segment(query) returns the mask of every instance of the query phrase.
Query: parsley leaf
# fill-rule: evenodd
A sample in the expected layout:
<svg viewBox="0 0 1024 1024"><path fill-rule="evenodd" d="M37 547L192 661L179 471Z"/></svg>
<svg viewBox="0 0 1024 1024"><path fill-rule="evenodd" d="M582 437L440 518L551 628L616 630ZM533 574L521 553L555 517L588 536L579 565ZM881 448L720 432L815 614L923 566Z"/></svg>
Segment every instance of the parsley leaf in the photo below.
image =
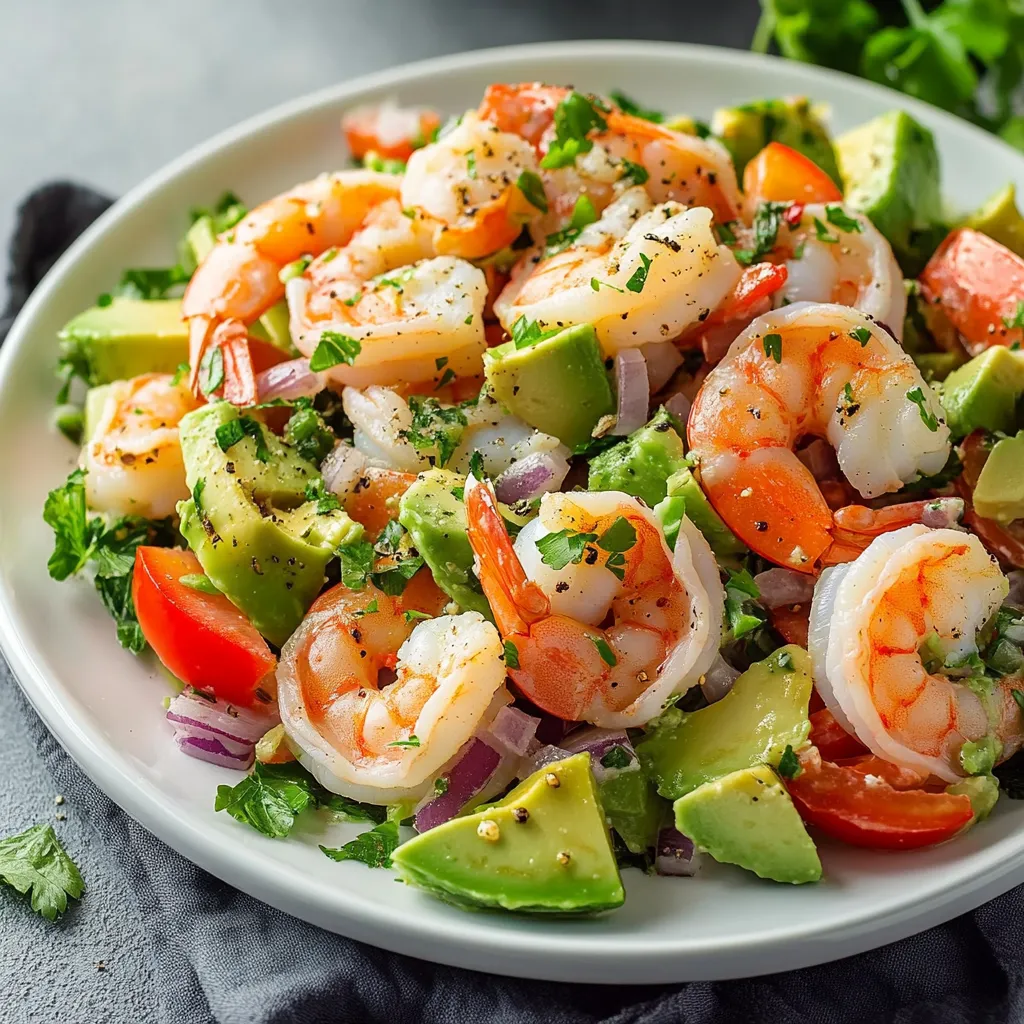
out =
<svg viewBox="0 0 1024 1024"><path fill-rule="evenodd" d="M644 108L624 93L618 90L614 90L609 93L609 97L624 114L637 117L657 123L663 123L666 117L662 112L648 108Z"/></svg>
<svg viewBox="0 0 1024 1024"><path fill-rule="evenodd" d="M515 349L526 348L558 333L558 328L546 331L542 330L536 321L529 321L521 314L512 325L511 334Z"/></svg>
<svg viewBox="0 0 1024 1024"><path fill-rule="evenodd" d="M365 585L373 567L374 555L373 545L366 541L358 541L341 546L337 551L340 560L341 582L348 588L352 590L361 590Z"/></svg>
<svg viewBox="0 0 1024 1024"><path fill-rule="evenodd" d="M780 759L777 770L780 775L784 778L790 780L797 778L802 772L802 768L796 755L791 745L787 745Z"/></svg>
<svg viewBox="0 0 1024 1024"><path fill-rule="evenodd" d="M779 231L783 222L784 215L790 204L786 202L763 201L759 203L753 220L754 242L753 248L735 250L736 259L742 264L749 265L762 261L776 246ZM723 225L719 225L719 232L722 233Z"/></svg>
<svg viewBox="0 0 1024 1024"><path fill-rule="evenodd" d="M559 103L554 112L555 137L540 164L543 169L549 169L569 166L575 163L577 156L590 151L594 144L587 136L593 130L604 131L607 127L607 123L591 100L574 90Z"/></svg>
<svg viewBox="0 0 1024 1024"><path fill-rule="evenodd" d="M632 762L632 758L628 750L623 746L616 744L608 749L600 759L600 762L603 767L611 769L620 769L627 768Z"/></svg>
<svg viewBox="0 0 1024 1024"><path fill-rule="evenodd" d="M399 845L398 822L388 820L361 834L340 848L329 848L321 845L320 849L326 856L335 861L356 860L372 868L391 868L391 855Z"/></svg>
<svg viewBox="0 0 1024 1024"><path fill-rule="evenodd" d="M826 205L825 210L826 216L826 220L841 231L848 233L861 233L863 230L862 224L855 218L848 216L841 206L837 205Z"/></svg>
<svg viewBox="0 0 1024 1024"><path fill-rule="evenodd" d="M203 356L200 362L199 376L198 380L200 388L205 396L210 397L224 385L225 377L223 349L219 345L210 347Z"/></svg>
<svg viewBox="0 0 1024 1024"><path fill-rule="evenodd" d="M536 546L541 555L541 562L556 570L560 570L570 563L577 564L582 560L586 545L597 540L597 533L580 533L564 529L555 533L548 533L536 541Z"/></svg>
<svg viewBox="0 0 1024 1024"><path fill-rule="evenodd" d="M241 416L235 419L226 422L216 427L215 436L218 444L222 451L227 451L233 446L248 436L255 441L255 457L262 463L268 462L270 455L263 432L261 424L249 416Z"/></svg>
<svg viewBox="0 0 1024 1024"><path fill-rule="evenodd" d="M848 332L852 338L860 343L862 347L866 347L872 336L871 332L867 327L860 326Z"/></svg>
<svg viewBox="0 0 1024 1024"><path fill-rule="evenodd" d="M535 172L525 170L520 173L516 181L516 186L531 205L542 212L547 213L549 208L542 180Z"/></svg>
<svg viewBox="0 0 1024 1024"><path fill-rule="evenodd" d="M643 185L648 181L650 176L648 171L642 165L623 158L622 162L623 172L619 181L628 181L635 185Z"/></svg>
<svg viewBox="0 0 1024 1024"><path fill-rule="evenodd" d="M185 284L190 276L180 264L169 268L141 268L125 270L115 291L116 296L145 300L154 300L165 299L181 285Z"/></svg>
<svg viewBox="0 0 1024 1024"><path fill-rule="evenodd" d="M335 435L327 425L322 415L314 408L308 406L297 408L285 425L284 440L296 449L300 456L318 467L334 447L337 439Z"/></svg>
<svg viewBox="0 0 1024 1024"><path fill-rule="evenodd" d="M356 339L334 331L326 330L321 333L320 339L310 359L310 369L314 372L320 372L340 364L353 365L361 351L361 343Z"/></svg>
<svg viewBox="0 0 1024 1024"><path fill-rule="evenodd" d="M418 748L421 746L421 742L415 734L411 734L407 739L394 741L387 744L388 747L401 748Z"/></svg>
<svg viewBox="0 0 1024 1024"><path fill-rule="evenodd" d="M520 668L519 654L518 649L513 641L507 639L504 643L504 658L507 669L516 670Z"/></svg>
<svg viewBox="0 0 1024 1024"><path fill-rule="evenodd" d="M588 633L587 636L594 645L603 661L612 668L617 664L617 659L610 646L605 639Z"/></svg>
<svg viewBox="0 0 1024 1024"><path fill-rule="evenodd" d="M457 448L462 431L469 421L460 407L443 407L436 398L422 398L414 395L409 397L408 403L413 415L411 426L404 432L404 436L419 451L436 452L436 464L442 467L448 463Z"/></svg>
<svg viewBox="0 0 1024 1024"><path fill-rule="evenodd" d="M764 617L759 606L748 608L753 603L758 601L761 592L747 569L737 571L727 570L725 610L726 621L734 639L739 639L763 625Z"/></svg>
<svg viewBox="0 0 1024 1024"><path fill-rule="evenodd" d="M627 282L625 287L630 291L636 293L641 293L645 285L648 272L652 262L651 258L640 252L639 257L642 266L638 266Z"/></svg>
<svg viewBox="0 0 1024 1024"><path fill-rule="evenodd" d="M21 894L30 893L31 908L49 921L53 921L67 909L68 897L80 899L86 887L78 868L66 852L49 824L38 824L19 834L0 840L0 879Z"/></svg>
<svg viewBox="0 0 1024 1024"><path fill-rule="evenodd" d="M48 561L48 569L51 577L56 580L63 580L81 570L94 552L96 543L104 528L103 520L98 517L89 519L86 511L85 471L77 468L69 476L63 485L49 492L43 509L43 519L53 529L55 536L55 548Z"/></svg>
<svg viewBox="0 0 1024 1024"><path fill-rule="evenodd" d="M930 411L926 398L921 387L919 386L908 391L906 394L907 399L918 406L919 413L922 420L929 431L934 432L938 431L939 420L935 414Z"/></svg>
<svg viewBox="0 0 1024 1024"><path fill-rule="evenodd" d="M597 221L599 217L591 199L585 194L577 198L568 226L547 236L544 257L548 258L560 252L576 241L584 227ZM526 320L521 315L520 320Z"/></svg>
<svg viewBox="0 0 1024 1024"><path fill-rule="evenodd" d="M392 565L377 569L370 576L372 583L380 590L389 596L396 597L402 594L408 582L425 563L421 556L401 558Z"/></svg>
<svg viewBox="0 0 1024 1024"><path fill-rule="evenodd" d="M597 542L599 547L606 552L623 553L630 550L636 544L637 536L635 528L625 517L619 516L612 524L600 537Z"/></svg>
<svg viewBox="0 0 1024 1024"><path fill-rule="evenodd" d="M315 501L317 514L326 514L340 508L341 504L337 495L327 489L323 478L318 478L307 483L304 489L304 496L307 501Z"/></svg>
<svg viewBox="0 0 1024 1024"><path fill-rule="evenodd" d="M821 242L831 244L837 244L840 240L837 234L832 233L820 219L816 217L813 220L815 229L816 239Z"/></svg>
<svg viewBox="0 0 1024 1024"><path fill-rule="evenodd" d="M763 336L763 345L765 356L773 359L777 364L781 364L782 358L782 336L777 333L770 333Z"/></svg>

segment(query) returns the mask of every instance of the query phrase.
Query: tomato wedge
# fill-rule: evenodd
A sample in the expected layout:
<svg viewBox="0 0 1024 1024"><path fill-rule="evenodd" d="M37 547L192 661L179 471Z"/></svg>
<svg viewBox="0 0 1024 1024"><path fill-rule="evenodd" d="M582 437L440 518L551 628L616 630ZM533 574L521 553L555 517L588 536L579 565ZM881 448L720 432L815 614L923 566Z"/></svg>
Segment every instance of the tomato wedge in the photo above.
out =
<svg viewBox="0 0 1024 1024"><path fill-rule="evenodd" d="M971 822L973 814L969 797L941 792L932 793L919 789L896 789L880 776L822 760L817 751L812 748L800 755L801 775L784 782L797 809L804 821L832 837L853 845L881 849L910 849L932 845L950 839Z"/></svg>
<svg viewBox="0 0 1024 1024"><path fill-rule="evenodd" d="M940 304L944 313L961 334L970 353L976 355L990 346L1024 343L1024 323L1016 327L1024 309L1024 259L983 233L969 228L959 228L950 233L929 261L919 279L923 295L929 304Z"/></svg>
<svg viewBox="0 0 1024 1024"><path fill-rule="evenodd" d="M373 107L361 107L347 113L342 119L342 130L353 158L361 159L372 151L385 158L406 161L416 148L425 144L440 124L440 117L429 109L401 108L390 105Z"/></svg>
<svg viewBox="0 0 1024 1024"><path fill-rule="evenodd" d="M743 173L743 190L750 204L765 201L807 203L841 203L844 195L829 175L803 154L778 142L771 142L748 163Z"/></svg>
<svg viewBox="0 0 1024 1024"><path fill-rule="evenodd" d="M845 731L829 709L824 708L810 714L811 731L809 739L826 761L834 761L854 757L866 753L867 748L856 738Z"/></svg>
<svg viewBox="0 0 1024 1024"><path fill-rule="evenodd" d="M345 502L345 509L349 516L364 527L369 540L374 542L390 521L396 517L400 498L416 480L415 475L392 470L369 468Z"/></svg>
<svg viewBox="0 0 1024 1024"><path fill-rule="evenodd" d="M184 550L143 546L137 549L132 588L132 596L142 632L162 662L174 676L186 683L238 706L250 706L257 702L256 691L260 684L276 667L276 660L267 643L239 609L221 594L207 594L179 582L183 576L204 573L195 554Z"/></svg>

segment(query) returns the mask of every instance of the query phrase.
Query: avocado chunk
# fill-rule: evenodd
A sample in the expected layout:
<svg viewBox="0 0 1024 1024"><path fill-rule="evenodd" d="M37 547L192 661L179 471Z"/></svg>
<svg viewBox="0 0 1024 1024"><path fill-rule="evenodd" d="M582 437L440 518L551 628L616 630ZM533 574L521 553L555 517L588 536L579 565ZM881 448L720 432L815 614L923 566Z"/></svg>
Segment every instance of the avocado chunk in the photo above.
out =
<svg viewBox="0 0 1024 1024"><path fill-rule="evenodd" d="M983 774L969 777L957 783L946 787L946 792L955 795L965 795L969 797L974 815L973 825L989 816L999 798L999 785L996 779L990 774Z"/></svg>
<svg viewBox="0 0 1024 1024"><path fill-rule="evenodd" d="M599 783L598 788L607 823L619 836L631 853L640 854L655 846L659 830L667 818L669 804L658 795L655 788L641 769L612 776Z"/></svg>
<svg viewBox="0 0 1024 1024"><path fill-rule="evenodd" d="M399 877L452 903L464 906L534 912L579 913L615 908L624 902L624 893L587 753L581 753L548 765L527 778L501 800L465 817L457 817L419 835L398 847L391 858Z"/></svg>
<svg viewBox="0 0 1024 1024"><path fill-rule="evenodd" d="M1024 392L1024 353L1011 351L1004 346L992 346L950 373L942 384L940 398L951 434L957 440L978 429L1014 434L1017 426L1017 408L1019 399Z"/></svg>
<svg viewBox="0 0 1024 1024"><path fill-rule="evenodd" d="M779 142L805 155L830 176L838 186L842 187L836 156L828 131L815 107L804 97L759 100L731 108L721 108L714 112L711 128L731 152L740 179L747 163L770 142Z"/></svg>
<svg viewBox="0 0 1024 1024"><path fill-rule="evenodd" d="M710 706L688 714L672 707L656 719L636 746L640 762L662 796L673 800L725 774L760 763L777 764L788 746L798 749L809 736L808 704L812 687L810 657L804 649L789 644L752 666L738 678L727 695Z"/></svg>
<svg viewBox="0 0 1024 1024"><path fill-rule="evenodd" d="M670 548L674 550L681 520L687 516L703 535L720 563L733 563L746 554L748 549L728 528L712 507L690 469L684 469L674 474L667 480L667 496L655 506L654 511L662 524L666 540Z"/></svg>
<svg viewBox="0 0 1024 1024"><path fill-rule="evenodd" d="M840 171L846 187L845 204L866 215L889 241L904 272L913 277L919 272L947 230L942 223L939 159L932 133L903 111L894 110L838 137L836 145Z"/></svg>
<svg viewBox="0 0 1024 1024"><path fill-rule="evenodd" d="M88 388L85 398L83 431L82 438L83 444L87 443L93 438L103 413L110 390L109 384Z"/></svg>
<svg viewBox="0 0 1024 1024"><path fill-rule="evenodd" d="M182 534L213 584L244 612L267 639L279 646L288 639L325 583L325 568L338 547L360 539L363 529L338 508L320 513L317 500L306 500L307 487L316 488L323 481L316 469L267 429L262 427L263 450L248 434L223 451L217 437L217 429L239 418L238 410L226 402L213 402L184 416L179 426L187 481L193 497L178 503ZM256 456L259 450L266 456L263 462Z"/></svg>
<svg viewBox="0 0 1024 1024"><path fill-rule="evenodd" d="M764 764L736 771L714 782L707 783L676 800L674 806L676 827L719 862L737 865L765 879L794 884L818 881L823 873L815 847L791 799L774 771Z"/></svg>
<svg viewBox="0 0 1024 1024"><path fill-rule="evenodd" d="M557 438L571 448L589 441L593 430L602 416L613 414L616 407L597 336L592 324L578 324L518 348L514 339L484 352L484 372L491 391L496 399L512 413L530 425Z"/></svg>
<svg viewBox="0 0 1024 1024"><path fill-rule="evenodd" d="M588 489L592 491L620 491L639 498L652 508L667 496L667 479L686 467L683 441L675 429L671 415L662 407L648 423L631 434L626 439L592 458L589 466Z"/></svg>
<svg viewBox="0 0 1024 1024"><path fill-rule="evenodd" d="M979 475L973 496L974 510L982 517L1005 523L1024 517L1024 432L1014 436L1001 439L994 445Z"/></svg>
<svg viewBox="0 0 1024 1024"><path fill-rule="evenodd" d="M1019 256L1024 257L1024 218L1016 204L1015 186L1011 183L990 199L976 212L967 218L966 225L982 232L1008 248Z"/></svg>
<svg viewBox="0 0 1024 1024"><path fill-rule="evenodd" d="M150 372L174 373L179 365L188 361L188 329L181 317L180 299L150 301L116 297L105 306L94 306L79 314L66 324L59 333L63 359L75 357L87 366L87 380L90 385L100 385Z"/></svg>

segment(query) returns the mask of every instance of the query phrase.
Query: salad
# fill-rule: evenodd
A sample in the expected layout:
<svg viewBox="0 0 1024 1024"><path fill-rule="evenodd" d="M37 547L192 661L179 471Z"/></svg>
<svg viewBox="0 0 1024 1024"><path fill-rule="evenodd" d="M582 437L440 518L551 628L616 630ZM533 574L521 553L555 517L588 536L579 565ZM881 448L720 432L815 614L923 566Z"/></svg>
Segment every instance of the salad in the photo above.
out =
<svg viewBox="0 0 1024 1024"><path fill-rule="evenodd" d="M967 217L943 206L938 158L930 131L898 110L833 139L820 109L805 99L767 99L716 112L710 123L648 109L629 98L529 83L490 85L477 108L451 118L390 103L348 112L341 127L355 166L318 177L249 209L233 194L194 212L174 267L135 269L62 330L58 426L82 447L78 468L49 495L43 515L56 534L50 575L91 577L126 649L158 659L175 686L165 701L168 744L224 769L210 806L279 841L298 832L311 813L364 824L358 837L323 854L396 871L400 879L462 906L538 912L597 912L623 903L622 868L689 877L706 856L784 884L822 878L816 839L903 850L951 840L989 815L1001 792L1023 795L1015 754L1024 739L1024 357L1024 224L1010 188Z"/></svg>

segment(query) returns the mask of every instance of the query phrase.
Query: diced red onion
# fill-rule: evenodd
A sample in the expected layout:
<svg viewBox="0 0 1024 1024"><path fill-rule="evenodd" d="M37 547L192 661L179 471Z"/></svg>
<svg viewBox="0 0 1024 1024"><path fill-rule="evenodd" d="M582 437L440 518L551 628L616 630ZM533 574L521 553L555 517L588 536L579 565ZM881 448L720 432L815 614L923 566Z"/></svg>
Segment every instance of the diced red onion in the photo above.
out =
<svg viewBox="0 0 1024 1024"><path fill-rule="evenodd" d="M692 407L692 402L684 393L678 392L670 397L664 404L666 411L684 425L686 424Z"/></svg>
<svg viewBox="0 0 1024 1024"><path fill-rule="evenodd" d="M755 575L754 581L760 592L760 604L769 609L789 605L806 603L812 600L814 588L814 578L806 574L780 567L775 567Z"/></svg>
<svg viewBox="0 0 1024 1024"><path fill-rule="evenodd" d="M165 716L173 724L175 741L183 752L199 759L240 769L247 769L253 763L256 741L278 721L276 715L240 708L218 701L209 701L187 690L172 700Z"/></svg>
<svg viewBox="0 0 1024 1024"><path fill-rule="evenodd" d="M741 673L727 662L719 653L706 673L700 685L704 697L712 704L726 696Z"/></svg>
<svg viewBox="0 0 1024 1024"><path fill-rule="evenodd" d="M1016 569L1010 571L1007 575L1009 586L1009 591L1004 603L1020 606L1024 606L1024 570Z"/></svg>
<svg viewBox="0 0 1024 1024"><path fill-rule="evenodd" d="M462 755L452 768L441 776L447 783L447 789L444 793L431 797L415 811L414 826L418 832L424 832L453 818L482 790L501 764L502 756L494 747L475 736L464 745Z"/></svg>
<svg viewBox="0 0 1024 1024"><path fill-rule="evenodd" d="M525 778L548 765L564 759L572 755L563 748L552 745L545 745L538 748L525 758L519 772L519 778Z"/></svg>
<svg viewBox="0 0 1024 1024"><path fill-rule="evenodd" d="M257 388L260 401L270 401L274 399L291 400L302 397L312 397L324 388L324 377L310 370L308 358L302 357L277 364L257 375Z"/></svg>
<svg viewBox="0 0 1024 1024"><path fill-rule="evenodd" d="M591 757L591 768L597 781L601 782L627 772L640 770L640 763L632 744L624 730L613 730L594 727L585 727L570 734L563 742L563 749L569 753L589 752ZM629 757L629 763L622 767L604 766L601 759L615 747L621 747Z"/></svg>
<svg viewBox="0 0 1024 1024"><path fill-rule="evenodd" d="M646 424L650 395L650 389L647 372L647 365L641 352L637 348L620 350L616 355L614 364L617 393L617 413L616 422L610 433L617 436L626 436Z"/></svg>
<svg viewBox="0 0 1024 1024"><path fill-rule="evenodd" d="M366 469L367 460L363 453L349 444L338 442L324 460L321 467L325 487L330 491L343 497L351 493Z"/></svg>
<svg viewBox="0 0 1024 1024"><path fill-rule="evenodd" d="M658 875L688 877L693 876L699 868L700 856L692 840L672 826L660 830L657 840L655 862L655 870Z"/></svg>
<svg viewBox="0 0 1024 1024"><path fill-rule="evenodd" d="M926 503L921 516L921 522L924 526L932 528L950 528L958 525L964 512L964 500L956 497L940 497Z"/></svg>
<svg viewBox="0 0 1024 1024"><path fill-rule="evenodd" d="M526 755L534 738L540 720L510 705L506 705L498 711L488 729L489 736L501 747L508 752L520 756Z"/></svg>
<svg viewBox="0 0 1024 1024"><path fill-rule="evenodd" d="M649 387L651 392L655 393L666 385L683 361L682 354L673 342L664 342L652 343L642 346L640 350L646 362Z"/></svg>
<svg viewBox="0 0 1024 1024"><path fill-rule="evenodd" d="M560 488L570 468L568 461L555 452L533 452L512 464L499 475L495 482L495 493L498 500L507 504L531 500L545 493L556 491Z"/></svg>
<svg viewBox="0 0 1024 1024"><path fill-rule="evenodd" d="M838 463L831 447L823 440L816 438L803 448L797 451L796 455L818 481L837 478L838 470Z"/></svg>

